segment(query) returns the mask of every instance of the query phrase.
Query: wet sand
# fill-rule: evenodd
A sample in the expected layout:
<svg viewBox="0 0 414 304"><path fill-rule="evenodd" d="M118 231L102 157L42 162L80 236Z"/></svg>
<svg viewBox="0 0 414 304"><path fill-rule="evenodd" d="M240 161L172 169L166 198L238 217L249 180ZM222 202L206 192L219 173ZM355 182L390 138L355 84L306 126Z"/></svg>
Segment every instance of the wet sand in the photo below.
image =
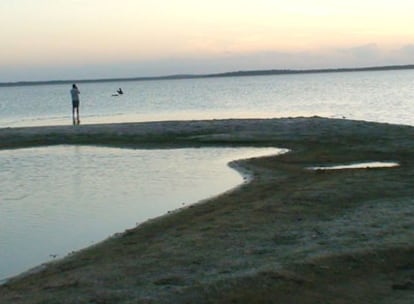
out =
<svg viewBox="0 0 414 304"><path fill-rule="evenodd" d="M35 272L11 280L0 287L0 303L414 303L414 196L413 177L414 127L313 117L305 118L154 122L145 123L0 129L0 149L57 144L83 144L147 149L216 146L269 146L291 149L288 154L237 161L231 165L250 174L251 180L237 189L170 214L147 222L94 246L42 267ZM306 170L312 167L383 161L399 163L399 167L332 170Z"/></svg>

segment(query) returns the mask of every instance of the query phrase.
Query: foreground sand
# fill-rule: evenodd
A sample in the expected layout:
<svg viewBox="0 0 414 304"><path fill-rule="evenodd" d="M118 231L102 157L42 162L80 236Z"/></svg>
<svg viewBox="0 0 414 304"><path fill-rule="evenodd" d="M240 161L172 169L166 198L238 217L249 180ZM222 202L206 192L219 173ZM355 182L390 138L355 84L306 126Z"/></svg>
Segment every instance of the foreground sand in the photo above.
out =
<svg viewBox="0 0 414 304"><path fill-rule="evenodd" d="M259 158L235 162L233 166L249 171L253 178L251 182L220 196L145 223L120 235L54 263L35 273L17 278L0 287L0 303L414 303L414 131L413 127L313 117L309 118L255 120L224 120L54 127L10 129L0 129L0 149L57 144L84 144L144 148L167 148L215 146L270 146L289 148L291 152L282 156ZM366 161L397 161L401 166L393 168L360 169L333 171L309 171L305 167Z"/></svg>

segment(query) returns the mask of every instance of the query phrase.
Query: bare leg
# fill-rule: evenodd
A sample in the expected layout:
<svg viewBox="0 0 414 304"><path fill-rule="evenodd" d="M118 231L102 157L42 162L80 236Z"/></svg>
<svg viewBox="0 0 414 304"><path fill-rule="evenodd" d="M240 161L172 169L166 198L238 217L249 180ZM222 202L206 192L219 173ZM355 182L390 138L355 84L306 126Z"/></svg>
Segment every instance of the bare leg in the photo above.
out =
<svg viewBox="0 0 414 304"><path fill-rule="evenodd" d="M80 124L79 109L79 107L76 108L77 116L77 124Z"/></svg>

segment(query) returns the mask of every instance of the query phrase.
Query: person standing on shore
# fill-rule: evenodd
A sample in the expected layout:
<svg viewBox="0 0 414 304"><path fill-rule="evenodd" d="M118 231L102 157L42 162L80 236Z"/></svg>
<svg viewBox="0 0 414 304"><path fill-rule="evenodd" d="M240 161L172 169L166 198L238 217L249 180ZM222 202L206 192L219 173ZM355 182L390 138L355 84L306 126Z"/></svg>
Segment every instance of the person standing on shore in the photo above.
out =
<svg viewBox="0 0 414 304"><path fill-rule="evenodd" d="M79 96L80 92L76 84L73 84L71 89L70 92L72 100L72 112L73 124L80 124L79 109L79 102L80 104ZM76 115L75 117L75 113L76 111Z"/></svg>

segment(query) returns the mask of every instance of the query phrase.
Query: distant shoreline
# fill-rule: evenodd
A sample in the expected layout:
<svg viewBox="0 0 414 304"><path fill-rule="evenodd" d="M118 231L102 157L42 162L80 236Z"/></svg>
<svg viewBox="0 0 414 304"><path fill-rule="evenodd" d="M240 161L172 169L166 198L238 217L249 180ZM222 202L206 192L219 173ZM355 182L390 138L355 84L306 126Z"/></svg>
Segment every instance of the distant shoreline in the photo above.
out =
<svg viewBox="0 0 414 304"><path fill-rule="evenodd" d="M381 66L352 68L338 68L316 69L280 69L258 70L235 71L231 72L208 74L182 74L162 76L146 77L107 78L97 79L69 80L60 80L38 81L0 82L0 87L24 86L37 85L49 85L73 83L96 83L105 82L128 81L147 81L158 80L189 79L208 78L231 77L256 76L281 75L298 74L334 73L349 72L380 71L403 70L410 70L414 69L414 64L410 64L408 65L397 65Z"/></svg>

